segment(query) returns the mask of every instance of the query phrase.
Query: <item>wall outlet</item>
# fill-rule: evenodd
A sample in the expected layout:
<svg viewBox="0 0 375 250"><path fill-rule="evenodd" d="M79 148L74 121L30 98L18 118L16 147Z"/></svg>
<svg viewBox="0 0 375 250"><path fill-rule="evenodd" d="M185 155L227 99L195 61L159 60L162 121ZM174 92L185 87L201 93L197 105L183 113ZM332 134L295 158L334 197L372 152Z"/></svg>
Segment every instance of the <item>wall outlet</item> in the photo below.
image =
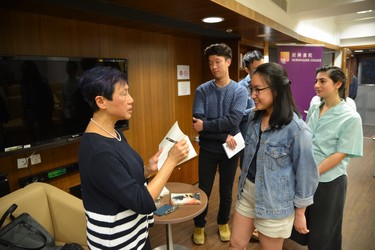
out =
<svg viewBox="0 0 375 250"><path fill-rule="evenodd" d="M33 165L41 163L41 158L40 154L34 154L30 156L30 160L32 166Z"/></svg>
<svg viewBox="0 0 375 250"><path fill-rule="evenodd" d="M18 169L25 168L29 167L28 166L28 159L26 158L19 158L18 160L17 158L17 163Z"/></svg>

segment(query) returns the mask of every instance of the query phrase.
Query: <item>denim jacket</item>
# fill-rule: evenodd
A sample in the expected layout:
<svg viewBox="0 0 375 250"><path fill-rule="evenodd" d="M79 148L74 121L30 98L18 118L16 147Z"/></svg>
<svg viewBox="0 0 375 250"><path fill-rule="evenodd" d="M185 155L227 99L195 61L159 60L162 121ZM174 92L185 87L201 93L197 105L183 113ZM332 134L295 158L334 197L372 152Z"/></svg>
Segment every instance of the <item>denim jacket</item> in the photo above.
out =
<svg viewBox="0 0 375 250"><path fill-rule="evenodd" d="M278 219L287 217L293 214L295 207L301 208L309 206L313 203L313 196L318 184L318 180L319 176L317 167L313 157L312 142L312 134L309 128L304 121L294 114L293 120L288 124L279 129L266 129L262 134L256 161L257 169L255 180L255 215L257 218ZM246 136L244 158L238 189L238 199L241 199L241 194L243 190L249 167L256 150L256 146L259 139L259 135L261 118L255 121L252 120L255 112L251 112L248 122L248 130Z"/></svg>

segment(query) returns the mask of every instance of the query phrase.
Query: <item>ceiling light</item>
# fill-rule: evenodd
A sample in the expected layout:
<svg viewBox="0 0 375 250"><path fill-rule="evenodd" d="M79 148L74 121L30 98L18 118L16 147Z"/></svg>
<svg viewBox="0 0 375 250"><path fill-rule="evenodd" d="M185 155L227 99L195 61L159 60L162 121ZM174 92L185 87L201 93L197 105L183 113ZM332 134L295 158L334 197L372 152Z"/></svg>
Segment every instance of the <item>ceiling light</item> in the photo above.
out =
<svg viewBox="0 0 375 250"><path fill-rule="evenodd" d="M220 17L205 17L207 18L203 18L202 21L206 23L218 23L224 21L224 18Z"/></svg>
<svg viewBox="0 0 375 250"><path fill-rule="evenodd" d="M371 10L366 10L364 11L358 11L357 14L361 14L370 13L373 11Z"/></svg>

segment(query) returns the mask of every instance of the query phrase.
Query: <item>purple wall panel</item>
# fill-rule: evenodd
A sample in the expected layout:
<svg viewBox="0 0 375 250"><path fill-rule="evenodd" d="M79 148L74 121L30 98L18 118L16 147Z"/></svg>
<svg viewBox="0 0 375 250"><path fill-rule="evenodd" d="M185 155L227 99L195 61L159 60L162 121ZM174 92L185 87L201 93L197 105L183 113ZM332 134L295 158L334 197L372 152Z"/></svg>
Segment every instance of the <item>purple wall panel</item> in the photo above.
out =
<svg viewBox="0 0 375 250"><path fill-rule="evenodd" d="M304 110L308 110L311 98L315 95L314 85L315 79L315 73L316 69L322 65L322 61L323 57L324 47L318 46L310 46L299 45L295 46L278 46L278 63L282 65L286 70L288 74L290 81L292 82L291 87L293 96L297 106L300 112L303 116L305 118Z"/></svg>

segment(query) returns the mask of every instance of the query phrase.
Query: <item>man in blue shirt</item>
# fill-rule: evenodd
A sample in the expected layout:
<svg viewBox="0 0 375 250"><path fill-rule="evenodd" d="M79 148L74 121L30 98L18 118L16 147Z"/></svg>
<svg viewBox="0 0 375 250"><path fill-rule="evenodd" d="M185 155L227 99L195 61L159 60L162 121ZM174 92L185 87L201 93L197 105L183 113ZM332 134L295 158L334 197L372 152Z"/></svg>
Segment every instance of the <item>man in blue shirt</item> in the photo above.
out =
<svg viewBox="0 0 375 250"><path fill-rule="evenodd" d="M248 75L245 78L238 82L241 85L247 89L248 93L248 97L247 104L242 120L240 124L240 130L243 137L245 138L246 132L246 125L249 115L249 114L254 106L254 102L252 98L251 99L251 95L249 87L251 82L251 78L256 68L260 65L264 63L264 58L263 54L259 51L257 50L253 50L255 51L250 51L245 54L243 58L243 65L244 69ZM241 156L240 163L242 163L242 157Z"/></svg>
<svg viewBox="0 0 375 250"><path fill-rule="evenodd" d="M254 106L254 102L251 97L250 88L249 88L251 81L252 76L254 72L258 66L264 63L264 57L261 52L257 50L253 50L246 53L243 58L243 67L247 75L245 78L238 82L241 85L245 87L248 92L248 97L247 104L242 120L240 124L240 130L243 137L245 140L247 129L247 123L249 115ZM244 155L244 149L240 153L240 169L242 166ZM258 239L258 234L256 230L255 230L252 238L257 241Z"/></svg>
<svg viewBox="0 0 375 250"><path fill-rule="evenodd" d="M239 158L238 154L229 159L226 154L222 144L226 143L231 150L237 146L233 136L240 132L239 127L245 109L248 96L246 89L234 81L229 78L229 67L231 63L232 55L232 51L227 45L223 44L213 44L205 49L204 53L208 60L210 69L214 79L202 84L196 89L193 108L193 127L199 134L199 143L200 147L199 158L199 188L203 190L209 199L211 193L216 173L218 167L220 178L219 183L220 203L217 218L220 240L225 241L230 241L230 231L228 223L231 206L233 185ZM208 211L208 206L204 212L197 216L194 220L195 227L193 237L194 244L203 244L205 240L204 229L206 222L205 218Z"/></svg>

